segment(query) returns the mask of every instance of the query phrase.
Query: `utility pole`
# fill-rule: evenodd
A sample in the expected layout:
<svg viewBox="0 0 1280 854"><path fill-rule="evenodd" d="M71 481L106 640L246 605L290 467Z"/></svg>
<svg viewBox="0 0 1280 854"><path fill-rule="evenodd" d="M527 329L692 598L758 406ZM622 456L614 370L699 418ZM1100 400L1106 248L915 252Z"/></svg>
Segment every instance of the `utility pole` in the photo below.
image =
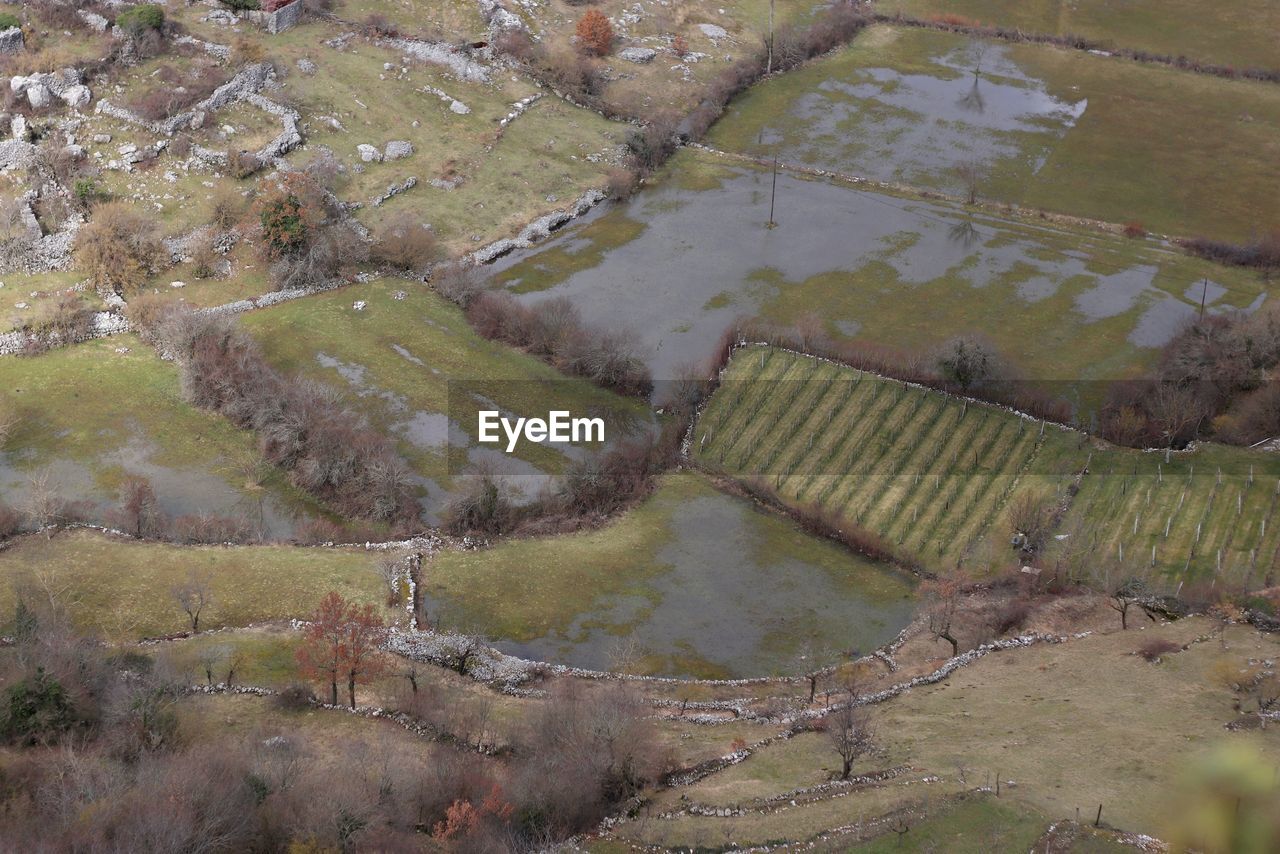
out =
<svg viewBox="0 0 1280 854"><path fill-rule="evenodd" d="M777 224L774 218L778 160L776 152L773 159L773 169L769 219L766 228L771 229L775 228Z"/></svg>
<svg viewBox="0 0 1280 854"><path fill-rule="evenodd" d="M1207 294L1207 286L1208 282L1207 277L1203 279L1202 294L1202 299L1200 304L1199 321L1202 322L1203 320Z"/></svg>

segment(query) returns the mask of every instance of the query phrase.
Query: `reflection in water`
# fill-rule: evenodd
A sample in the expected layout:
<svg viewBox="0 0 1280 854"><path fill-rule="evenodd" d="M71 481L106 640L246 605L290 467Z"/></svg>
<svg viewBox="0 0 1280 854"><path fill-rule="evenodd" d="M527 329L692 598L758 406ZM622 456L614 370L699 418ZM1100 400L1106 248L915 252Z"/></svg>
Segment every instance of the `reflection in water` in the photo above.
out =
<svg viewBox="0 0 1280 854"><path fill-rule="evenodd" d="M785 521L752 508L748 503L705 489L692 497L660 496L655 500L672 502L669 526L660 533L664 543L651 558L659 573L628 587L627 593L599 597L564 630L521 643L495 638L495 645L510 654L595 669L610 669L621 656L641 659L664 675L750 676L793 671L802 646L865 653L891 640L909 620L914 608L910 585L896 573L859 560L830 544L807 545L802 558L792 546L798 534ZM432 614L458 615L454 602L429 601Z"/></svg>
<svg viewBox="0 0 1280 854"><path fill-rule="evenodd" d="M1066 290L1065 320L1082 326L1134 312L1133 320L1112 332L1142 347L1159 346L1176 332L1190 301L1180 297L1191 283L1181 278L1180 256L1151 247L1136 257L1128 244L1118 253L1109 238L1088 239L1031 224L1014 225L959 205L903 198L782 172L777 178L777 229L766 229L772 179L768 171L717 165L715 186L691 190L672 180L647 189L631 201L525 255L506 258L495 266L502 280L527 304L558 297L570 297L588 324L632 327L654 355L649 363L656 378L675 378L681 365L708 360L724 332L740 317L757 315L781 304L819 311L830 332L849 329L886 335L883 317L900 317L905 307L919 301L923 310L938 296L995 286L1002 288L1000 312L1026 312ZM609 218L629 218L645 225L619 242L609 243ZM567 239L601 260L580 270L565 261ZM1062 339L1031 342L1034 357L1052 366ZM947 328L945 317L932 344L970 329Z"/></svg>

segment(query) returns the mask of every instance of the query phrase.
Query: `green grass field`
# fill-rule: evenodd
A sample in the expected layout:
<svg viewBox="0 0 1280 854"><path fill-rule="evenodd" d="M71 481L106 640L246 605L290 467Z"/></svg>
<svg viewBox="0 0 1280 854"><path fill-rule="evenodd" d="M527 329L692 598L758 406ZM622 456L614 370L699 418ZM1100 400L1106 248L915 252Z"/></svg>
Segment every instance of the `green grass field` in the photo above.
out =
<svg viewBox="0 0 1280 854"><path fill-rule="evenodd" d="M784 161L896 181L958 195L967 193L967 180L956 172L961 160L983 164L977 195L986 199L1117 223L1138 222L1157 232L1242 241L1280 223L1280 204L1267 179L1280 153L1280 88L1273 84L1231 80L1105 58L1053 47L985 42L946 32L879 26L863 31L850 47L756 86L736 99L708 136L708 143L721 149L767 156L778 150ZM957 108L958 100L982 97L967 110ZM1082 111L1076 119L1063 117L1068 108ZM974 66L983 72L970 91Z"/></svg>
<svg viewBox="0 0 1280 854"><path fill-rule="evenodd" d="M1198 60L1238 67L1276 68L1280 63L1276 50L1276 35L1280 30L1280 10L1270 0L1223 0L1208 9L1192 0L1141 0L1120 4L1105 0L1036 0L875 0L876 10L890 15L898 11L914 16L955 15L986 25L1059 35L1075 34L1103 42L1112 49L1128 48L1161 54L1182 55Z"/></svg>
<svg viewBox="0 0 1280 854"><path fill-rule="evenodd" d="M1026 490L1063 502L1073 479L1088 467L1071 507L1103 554L1130 566L1150 566L1177 580L1226 573L1239 580L1260 581L1280 565L1280 521L1275 518L1280 498L1280 462L1271 455L1211 444L1169 455L1086 444L1083 435L990 407L885 380L847 368L771 348L753 347L738 351L695 430L695 451L699 462L737 477L762 481L790 504L819 506L878 535L907 558L935 568L964 565L976 570L1013 559L1006 511L1011 497Z"/></svg>
<svg viewBox="0 0 1280 854"><path fill-rule="evenodd" d="M174 586L186 582L194 572L207 579L213 600L201 617L201 629L242 626L255 622L307 617L326 593L334 590L355 601L385 604L385 587L370 553L332 549L309 549L280 546L179 546L120 540L88 532L66 532L50 538L30 534L0 552L0 614L7 623L19 594L45 597L52 591L78 627L118 642L190 629L188 617L170 594Z"/></svg>

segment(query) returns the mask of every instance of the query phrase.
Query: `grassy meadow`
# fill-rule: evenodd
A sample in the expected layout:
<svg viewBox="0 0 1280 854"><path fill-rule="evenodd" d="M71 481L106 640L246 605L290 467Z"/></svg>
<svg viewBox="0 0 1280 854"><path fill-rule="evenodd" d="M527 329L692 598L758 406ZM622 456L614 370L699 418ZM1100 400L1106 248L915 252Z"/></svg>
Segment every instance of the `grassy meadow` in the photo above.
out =
<svg viewBox="0 0 1280 854"><path fill-rule="evenodd" d="M242 626L256 622L308 617L325 594L335 590L350 600L385 605L385 585L375 566L376 555L361 551L273 546L183 546L122 540L86 531L70 531L53 536L27 535L0 552L0 614L11 615L19 595L55 596L78 628L119 642L189 630L189 619L171 595L172 588L189 580L193 574L207 580L213 600L201 617L201 629Z"/></svg>
<svg viewBox="0 0 1280 854"><path fill-rule="evenodd" d="M111 504L125 475L138 474L151 478L161 507L173 513L215 512L229 515L249 511L263 499L280 515L316 515L320 508L278 474L265 472L252 436L214 414L197 409L183 400L176 366L161 360L151 347L132 335L120 335L53 350L34 358L0 358L0 407L12 414L16 422L0 457L0 472L13 503L24 502L32 482L45 481L67 500L87 500L96 505Z"/></svg>

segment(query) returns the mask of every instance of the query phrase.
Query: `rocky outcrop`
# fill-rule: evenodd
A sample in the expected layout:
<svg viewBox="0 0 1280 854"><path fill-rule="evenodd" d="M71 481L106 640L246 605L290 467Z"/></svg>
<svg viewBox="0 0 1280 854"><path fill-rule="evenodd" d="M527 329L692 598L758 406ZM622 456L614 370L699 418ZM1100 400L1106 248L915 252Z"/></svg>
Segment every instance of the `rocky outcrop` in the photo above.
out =
<svg viewBox="0 0 1280 854"><path fill-rule="evenodd" d="M273 11L251 10L243 13L246 18L272 34L277 34L293 27L300 21L304 10L304 4L299 0L290 3Z"/></svg>
<svg viewBox="0 0 1280 854"><path fill-rule="evenodd" d="M390 161L401 159L411 156L414 152L414 147L409 141L401 140L395 140L387 143L383 152L383 160Z"/></svg>
<svg viewBox="0 0 1280 854"><path fill-rule="evenodd" d="M488 82L490 78L490 70L488 66L473 60L462 51L448 44L398 38L384 40L383 45L397 50L406 56L416 60L445 67L460 79L472 82Z"/></svg>
<svg viewBox="0 0 1280 854"><path fill-rule="evenodd" d="M53 103L54 99L60 99L69 106L77 109L88 104L92 96L88 87L84 85L82 72L73 68L67 68L55 73L40 73L28 76L17 75L9 79L10 91L19 98L24 96L33 108L43 108Z"/></svg>
<svg viewBox="0 0 1280 854"><path fill-rule="evenodd" d="M28 169L34 164L36 156L36 146L22 139L12 139L0 143L0 172L16 169Z"/></svg>
<svg viewBox="0 0 1280 854"><path fill-rule="evenodd" d="M18 27L11 27L0 32L0 55L17 53L23 50L25 46L24 38L22 30Z"/></svg>
<svg viewBox="0 0 1280 854"><path fill-rule="evenodd" d="M618 54L619 58L633 63L642 64L646 64L652 61L656 57L657 53L655 49L640 47L631 47L622 50Z"/></svg>
<svg viewBox="0 0 1280 854"><path fill-rule="evenodd" d="M100 33L106 32L110 25L108 19L99 14L86 9L78 9L77 14L88 27L95 32Z"/></svg>

